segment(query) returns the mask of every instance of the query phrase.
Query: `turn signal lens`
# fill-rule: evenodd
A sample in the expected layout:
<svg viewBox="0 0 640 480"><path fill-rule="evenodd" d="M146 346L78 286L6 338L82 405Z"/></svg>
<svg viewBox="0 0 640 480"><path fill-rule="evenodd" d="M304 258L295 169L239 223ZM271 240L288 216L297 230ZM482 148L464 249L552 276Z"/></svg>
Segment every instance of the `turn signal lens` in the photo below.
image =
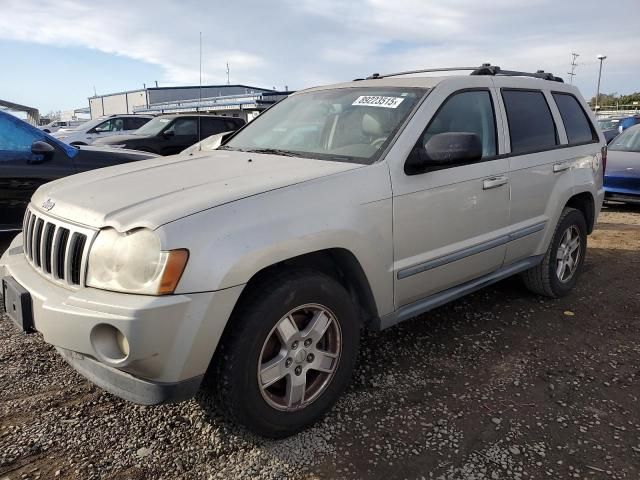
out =
<svg viewBox="0 0 640 480"><path fill-rule="evenodd" d="M163 295L170 294L174 292L183 273L189 257L189 252L185 249L176 249L168 252L168 256L158 290L158 295Z"/></svg>

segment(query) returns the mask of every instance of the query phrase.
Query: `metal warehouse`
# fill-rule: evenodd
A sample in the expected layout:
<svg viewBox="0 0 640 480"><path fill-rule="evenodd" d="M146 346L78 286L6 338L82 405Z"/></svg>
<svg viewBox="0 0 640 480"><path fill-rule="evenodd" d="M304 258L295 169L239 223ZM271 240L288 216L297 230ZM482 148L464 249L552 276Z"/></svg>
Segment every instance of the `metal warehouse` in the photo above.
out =
<svg viewBox="0 0 640 480"><path fill-rule="evenodd" d="M167 113L208 112L226 116L239 117L249 121L271 105L287 96L290 92L283 92L244 85L217 85L169 87L153 87L90 97L89 102L90 113L92 118L115 114L151 113L156 114Z"/></svg>

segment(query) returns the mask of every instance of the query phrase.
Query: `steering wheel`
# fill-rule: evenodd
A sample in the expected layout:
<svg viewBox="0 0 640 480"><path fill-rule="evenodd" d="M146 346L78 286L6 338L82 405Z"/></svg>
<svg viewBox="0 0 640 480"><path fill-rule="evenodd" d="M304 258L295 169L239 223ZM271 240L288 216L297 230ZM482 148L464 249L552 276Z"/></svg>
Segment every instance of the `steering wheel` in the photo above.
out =
<svg viewBox="0 0 640 480"><path fill-rule="evenodd" d="M380 137L371 142L371 145L377 149L379 149L386 141L388 137Z"/></svg>

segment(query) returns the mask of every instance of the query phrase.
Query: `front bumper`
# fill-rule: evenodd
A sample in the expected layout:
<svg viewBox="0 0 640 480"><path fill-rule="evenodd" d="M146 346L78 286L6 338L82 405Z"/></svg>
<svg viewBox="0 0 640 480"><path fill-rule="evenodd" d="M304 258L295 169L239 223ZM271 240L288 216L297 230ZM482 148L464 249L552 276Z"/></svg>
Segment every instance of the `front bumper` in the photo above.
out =
<svg viewBox="0 0 640 480"><path fill-rule="evenodd" d="M55 346L68 363L90 380L106 390L125 399L145 404L158 403L183 399L195 393L212 358L227 321L243 287L239 286L215 292L161 296L132 295L89 288L72 290L49 281L32 268L22 252L22 236L18 234L0 260L0 277L11 276L30 293L35 329L43 335L45 342ZM129 354L115 357L105 345L109 338L103 333L116 330L123 334L129 345Z"/></svg>
<svg viewBox="0 0 640 480"><path fill-rule="evenodd" d="M115 368L109 367L91 358L72 351L57 347L55 348L69 365L94 384L119 397L132 402L144 405L178 402L192 397L198 390L203 379L202 375L178 382L154 382L142 379Z"/></svg>

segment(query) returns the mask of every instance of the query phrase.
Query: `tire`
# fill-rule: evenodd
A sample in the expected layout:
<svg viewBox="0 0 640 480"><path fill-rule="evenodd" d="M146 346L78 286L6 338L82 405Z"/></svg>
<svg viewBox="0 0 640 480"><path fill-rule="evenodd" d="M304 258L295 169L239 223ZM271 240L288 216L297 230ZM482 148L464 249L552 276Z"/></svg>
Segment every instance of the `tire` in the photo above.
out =
<svg viewBox="0 0 640 480"><path fill-rule="evenodd" d="M583 214L579 210L567 207L563 210L548 249L541 263L523 273L522 277L527 288L537 294L553 298L557 298L565 296L572 290L581 272L586 254L587 238L587 225ZM563 255L562 260L558 259L561 247L567 238L567 231L572 234L570 245L577 245L577 256L574 251L569 253L574 265L569 272L567 265L559 274L560 262L567 258ZM563 251L566 255L567 250L563 247Z"/></svg>
<svg viewBox="0 0 640 480"><path fill-rule="evenodd" d="M319 420L335 403L349 383L358 356L360 329L357 314L349 294L343 286L331 277L314 270L298 269L277 273L252 286L234 312L230 320L230 326L223 336L203 386L204 398L211 397L224 414L253 432L266 437L281 438L297 433ZM315 318L317 324L327 325L325 332L311 330L308 337L303 336ZM304 400L296 399L304 376L306 390ZM269 381L279 377L284 370L285 376L268 387ZM278 374L271 375L266 366L273 365ZM315 367L326 368L327 372L316 371ZM289 327L296 324L298 332ZM278 333L278 325L285 334ZM297 388L292 387L296 381Z"/></svg>

